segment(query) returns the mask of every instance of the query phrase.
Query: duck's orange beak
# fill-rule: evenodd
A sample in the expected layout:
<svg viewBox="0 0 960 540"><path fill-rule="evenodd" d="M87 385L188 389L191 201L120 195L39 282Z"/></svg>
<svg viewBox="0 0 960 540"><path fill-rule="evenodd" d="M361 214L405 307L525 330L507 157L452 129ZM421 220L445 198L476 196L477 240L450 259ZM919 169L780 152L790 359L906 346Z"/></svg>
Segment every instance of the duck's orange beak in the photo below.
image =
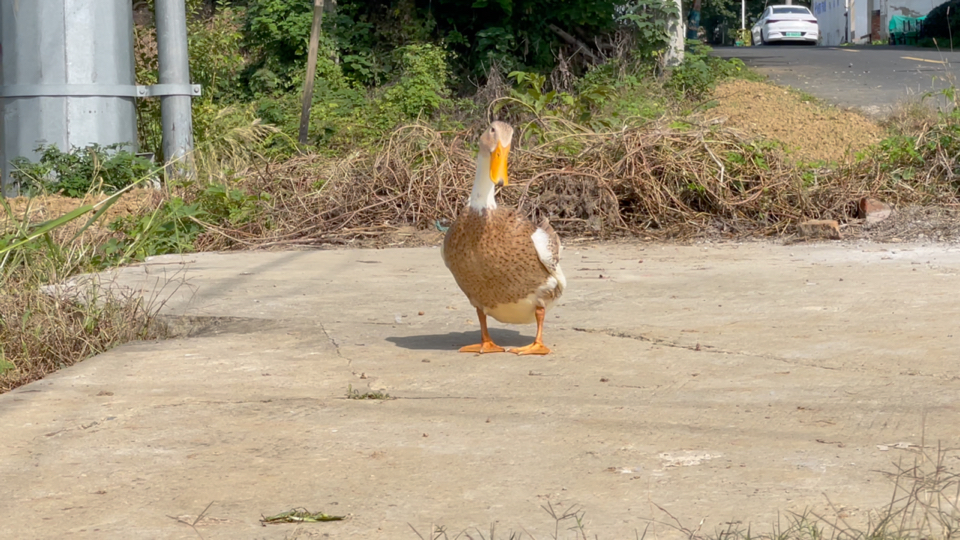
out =
<svg viewBox="0 0 960 540"><path fill-rule="evenodd" d="M490 177L492 182L497 185L509 185L507 166L507 159L509 151L509 146L504 147L499 141L496 148L491 154L490 169Z"/></svg>

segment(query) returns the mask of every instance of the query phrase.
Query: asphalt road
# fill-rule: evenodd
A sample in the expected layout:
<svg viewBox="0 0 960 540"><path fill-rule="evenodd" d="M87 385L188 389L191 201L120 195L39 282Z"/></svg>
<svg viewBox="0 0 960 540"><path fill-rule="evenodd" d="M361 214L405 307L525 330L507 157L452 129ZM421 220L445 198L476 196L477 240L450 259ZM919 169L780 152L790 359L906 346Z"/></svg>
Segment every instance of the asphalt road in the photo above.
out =
<svg viewBox="0 0 960 540"><path fill-rule="evenodd" d="M926 93L933 92L933 96L925 98L932 103L944 104L943 96L938 91L956 84L960 69L960 52L945 52L922 48L881 46L839 47L775 46L753 47L724 47L713 50L716 56L742 59L747 65L778 83L802 90L827 101L841 106L858 108L869 114L886 114L902 100L918 99Z"/></svg>

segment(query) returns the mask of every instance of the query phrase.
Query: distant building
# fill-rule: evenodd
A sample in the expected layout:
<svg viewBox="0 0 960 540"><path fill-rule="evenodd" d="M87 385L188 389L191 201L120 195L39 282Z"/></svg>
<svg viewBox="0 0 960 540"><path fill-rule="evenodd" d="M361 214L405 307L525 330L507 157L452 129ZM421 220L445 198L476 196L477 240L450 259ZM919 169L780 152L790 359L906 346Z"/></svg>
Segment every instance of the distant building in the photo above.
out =
<svg viewBox="0 0 960 540"><path fill-rule="evenodd" d="M847 2L854 3L858 0L814 0L811 5L811 9L818 21L820 33L821 45L836 46L849 41L849 27L847 19Z"/></svg>
<svg viewBox="0 0 960 540"><path fill-rule="evenodd" d="M889 26L892 16L923 17L944 0L813 0L811 8L819 23L822 45L835 46L848 42L858 44L889 39Z"/></svg>

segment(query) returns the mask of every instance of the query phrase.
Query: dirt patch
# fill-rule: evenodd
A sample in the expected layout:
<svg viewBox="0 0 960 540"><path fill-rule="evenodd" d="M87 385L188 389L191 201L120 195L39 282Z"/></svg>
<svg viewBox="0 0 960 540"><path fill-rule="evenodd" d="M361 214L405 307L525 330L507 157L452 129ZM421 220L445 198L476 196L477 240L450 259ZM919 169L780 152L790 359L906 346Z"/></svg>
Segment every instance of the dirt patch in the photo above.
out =
<svg viewBox="0 0 960 540"><path fill-rule="evenodd" d="M106 194L91 194L81 199L55 195L44 195L33 197L19 197L7 199L13 213L13 224L5 211L0 211L0 231L14 228L24 221L35 224L58 218L82 206L95 204L108 198ZM90 226L83 235L83 241L101 242L104 237L111 234L107 226L118 217L143 214L159 206L165 196L163 192L155 189L136 189L123 194L104 214L98 221ZM54 237L58 239L67 239L73 236L87 221L93 214L89 213L54 231Z"/></svg>
<svg viewBox="0 0 960 540"><path fill-rule="evenodd" d="M882 128L858 113L823 105L815 101L805 99L798 93L772 84L741 80L735 80L720 84L713 93L718 105L704 113L709 120L722 119L726 126L784 143L794 156L805 161L818 161L841 162L849 160L856 151L864 150L881 139L883 135Z"/></svg>
<svg viewBox="0 0 960 540"><path fill-rule="evenodd" d="M30 223L37 223L57 218L84 205L93 204L107 199L109 195L99 194L92 194L80 199L57 195L45 195L33 197L15 197L7 200L17 221L23 221L24 215ZM121 216L137 214L147 207L159 201L163 194L158 191L150 189L138 189L129 191L125 194L104 213L107 222ZM8 219L7 215L3 215L0 224L5 224Z"/></svg>

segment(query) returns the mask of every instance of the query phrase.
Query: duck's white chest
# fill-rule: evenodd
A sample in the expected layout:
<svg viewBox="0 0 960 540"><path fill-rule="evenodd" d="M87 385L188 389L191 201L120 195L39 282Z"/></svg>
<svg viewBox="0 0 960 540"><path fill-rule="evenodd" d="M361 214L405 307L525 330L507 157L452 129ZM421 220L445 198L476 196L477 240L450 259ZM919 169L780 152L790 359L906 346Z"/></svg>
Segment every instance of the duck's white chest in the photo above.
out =
<svg viewBox="0 0 960 540"><path fill-rule="evenodd" d="M544 284L535 292L516 302L499 304L493 307L482 307L484 313L500 322L511 324L530 324L536 322L535 311L538 306L549 309L560 293L562 289L554 276L550 276Z"/></svg>

